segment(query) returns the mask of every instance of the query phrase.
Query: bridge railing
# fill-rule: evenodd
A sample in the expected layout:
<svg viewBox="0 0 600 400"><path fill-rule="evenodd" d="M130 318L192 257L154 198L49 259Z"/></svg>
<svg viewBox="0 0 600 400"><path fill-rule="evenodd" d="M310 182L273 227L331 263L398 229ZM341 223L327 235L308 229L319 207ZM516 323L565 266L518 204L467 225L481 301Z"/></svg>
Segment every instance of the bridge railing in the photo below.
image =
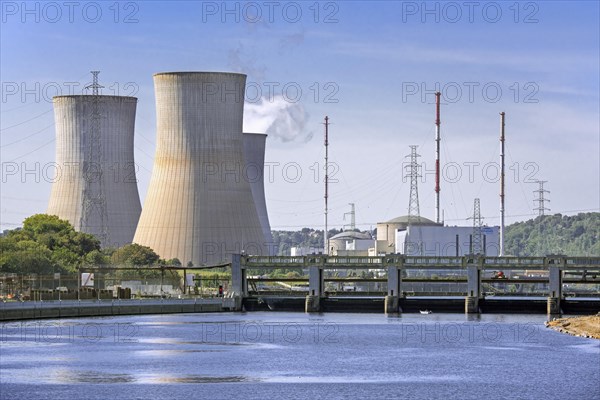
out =
<svg viewBox="0 0 600 400"><path fill-rule="evenodd" d="M302 267L306 264L306 260L305 256L292 257L286 256L247 256L244 260L243 265L248 266L254 266L258 267L284 264L287 266Z"/></svg>
<svg viewBox="0 0 600 400"><path fill-rule="evenodd" d="M544 269L546 266L546 261L544 257L484 257L483 262L484 267L510 268L514 268L525 267L529 269L535 268L536 269Z"/></svg>
<svg viewBox="0 0 600 400"><path fill-rule="evenodd" d="M417 256L413 257L409 256L410 257L404 257L403 262L404 266L408 267L425 266L446 266L459 267L463 265L463 257L434 257L436 256L422 257Z"/></svg>
<svg viewBox="0 0 600 400"><path fill-rule="evenodd" d="M244 268L252 267L257 268L303 268L311 266L319 266L323 268L381 268L389 266L396 266L400 268L412 268L421 267L425 268L440 267L451 269L464 268L468 265L479 264L485 269L547 269L558 265L562 269L585 269L600 270L600 257L568 257L559 255L542 257L494 257L471 255L457 257L445 256L408 256L397 254L371 257L365 256L331 256L319 254L313 254L304 256L242 256L242 264Z"/></svg>
<svg viewBox="0 0 600 400"><path fill-rule="evenodd" d="M566 257L565 262L567 267L579 266L583 267L588 266L594 268L600 268L600 257Z"/></svg>
<svg viewBox="0 0 600 400"><path fill-rule="evenodd" d="M339 256L333 257L327 256L329 257L325 257L325 265L335 264L337 265L341 264L346 265L367 264L365 265L377 264L379 267L383 262L383 257L374 257L352 256Z"/></svg>

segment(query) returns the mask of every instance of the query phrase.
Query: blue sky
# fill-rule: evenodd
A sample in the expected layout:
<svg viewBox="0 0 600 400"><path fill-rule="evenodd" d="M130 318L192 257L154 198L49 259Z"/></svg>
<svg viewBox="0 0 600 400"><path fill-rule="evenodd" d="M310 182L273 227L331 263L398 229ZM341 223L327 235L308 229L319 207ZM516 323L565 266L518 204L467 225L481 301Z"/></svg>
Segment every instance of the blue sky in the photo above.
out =
<svg viewBox="0 0 600 400"><path fill-rule="evenodd" d="M323 226L322 172L323 162L323 116L330 116L330 161L336 165L330 191L330 226L341 227L350 203L356 203L357 223L364 229L407 212L409 192L408 182L402 178L402 165L411 145L418 145L424 169L431 171L434 165L434 91L437 82L442 92L442 164L446 166L441 195L445 219L450 224L465 224L472 211L474 197L481 198L482 212L488 225L500 222L496 163L499 159L499 111L507 113L507 222L534 217L534 179L547 180L551 211L572 214L578 210L599 211L600 205L600 42L599 3L595 1L563 2L475 2L472 16L464 2L226 2L139 2L75 2L72 17L64 3L23 2L2 2L1 47L1 136L2 180L0 226L4 229L17 227L26 216L46 210L51 185L46 166L54 160L54 137L51 95L81 89L89 80L89 70L98 69L107 94L133 94L139 98L136 122L135 149L140 193L143 202L151 173L155 139L155 117L152 73L167 71L232 71L246 73L254 91L246 109L245 130L269 132L266 160L272 166L265 185L270 218L273 229L292 229ZM434 176L427 172L419 187L421 215L434 218ZM263 18L254 23L257 9ZM303 176L294 178L299 167Z"/></svg>

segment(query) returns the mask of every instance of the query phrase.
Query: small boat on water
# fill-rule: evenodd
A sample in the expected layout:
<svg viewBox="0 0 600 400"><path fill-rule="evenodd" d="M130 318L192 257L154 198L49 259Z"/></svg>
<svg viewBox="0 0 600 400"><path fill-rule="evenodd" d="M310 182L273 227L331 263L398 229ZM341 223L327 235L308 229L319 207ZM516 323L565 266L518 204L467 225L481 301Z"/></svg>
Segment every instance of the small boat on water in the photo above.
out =
<svg viewBox="0 0 600 400"><path fill-rule="evenodd" d="M420 313L423 314L430 314L433 312L430 310L420 310Z"/></svg>

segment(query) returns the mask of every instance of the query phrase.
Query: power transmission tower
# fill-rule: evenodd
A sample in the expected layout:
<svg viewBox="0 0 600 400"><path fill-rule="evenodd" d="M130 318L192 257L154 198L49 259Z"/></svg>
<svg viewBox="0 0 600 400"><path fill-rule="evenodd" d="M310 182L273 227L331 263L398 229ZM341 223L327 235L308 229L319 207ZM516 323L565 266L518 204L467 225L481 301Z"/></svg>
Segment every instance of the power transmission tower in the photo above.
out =
<svg viewBox="0 0 600 400"><path fill-rule="evenodd" d="M473 219L472 247L472 254L484 254L482 243L483 239L482 231L483 221L483 217L481 216L480 203L480 199L475 197L474 202L474 209L473 216L468 219Z"/></svg>
<svg viewBox="0 0 600 400"><path fill-rule="evenodd" d="M420 215L418 191L418 178L421 177L418 161L417 146L415 145L410 145L411 153L408 157L410 157L410 163L407 167L410 180L410 193L408 213L409 240L406 244L411 244L417 247L411 251L412 253L415 249L418 255L422 255L423 248L422 239L422 233L418 223L420 220ZM412 223L417 222L416 228ZM408 248L405 248L404 252L407 253Z"/></svg>
<svg viewBox="0 0 600 400"><path fill-rule="evenodd" d="M544 184L548 181L543 181L539 180L535 182L537 182L539 186L537 190L534 191L534 193L537 193L538 197L533 201L537 203L538 207L534 209L538 211L538 215L541 216L545 215L545 211L550 211L550 209L545 207L545 202L549 202L551 201L545 198L545 193L550 193L549 191L544 189Z"/></svg>
<svg viewBox="0 0 600 400"><path fill-rule="evenodd" d="M421 177L419 167L418 161L418 157L421 157L417 153L417 145L410 145L411 150L411 154L406 157L410 157L410 163L408 166L408 175L410 178L410 190L409 207L408 212L409 226L414 219L419 221L420 213L419 207L418 186L418 178Z"/></svg>
<svg viewBox="0 0 600 400"><path fill-rule="evenodd" d="M100 100L99 89L104 87L98 84L98 75L100 71L91 71L93 77L93 81L91 85L86 86L86 89L92 89L92 99L89 129L87 133L87 145L85 157L83 161L83 169L84 183L82 213L80 219L80 231L93 234L101 241L103 246L108 245L109 234L107 220L106 201L104 189L102 140L101 136L100 121L102 117L100 111Z"/></svg>
<svg viewBox="0 0 600 400"><path fill-rule="evenodd" d="M436 139L435 137L436 145L436 149L435 172L436 173L435 180L435 188L436 200L435 204L436 212L436 223L441 224L440 215L440 139L440 123L441 125L440 116L440 101L441 95L440 91L435 93L436 99Z"/></svg>
<svg viewBox="0 0 600 400"><path fill-rule="evenodd" d="M350 230L353 231L356 229L355 216L355 203L349 203L349 204L351 207L351 211L346 213L344 213L343 218L345 222L346 216L346 215L350 215ZM344 225L344 230L346 230L345 227Z"/></svg>

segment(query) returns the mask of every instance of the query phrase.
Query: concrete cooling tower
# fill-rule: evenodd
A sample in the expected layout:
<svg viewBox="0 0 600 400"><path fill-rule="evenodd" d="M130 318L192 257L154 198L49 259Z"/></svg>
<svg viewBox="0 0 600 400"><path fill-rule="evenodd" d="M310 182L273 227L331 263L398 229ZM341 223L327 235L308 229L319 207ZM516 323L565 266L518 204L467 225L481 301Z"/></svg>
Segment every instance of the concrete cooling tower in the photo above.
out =
<svg viewBox="0 0 600 400"><path fill-rule="evenodd" d="M244 133L243 137L244 153L246 166L244 175L250 183L253 198L265 240L268 245L267 250L272 254L274 250L272 245L273 240L266 205L264 187L264 163L266 139L267 135L261 134Z"/></svg>
<svg viewBox="0 0 600 400"><path fill-rule="evenodd" d="M76 230L96 235L101 241L103 247L118 247L132 242L141 209L133 154L134 130L137 98L132 97L92 95L72 95L53 97L56 132L56 167L60 173L52 184L51 194L47 213L69 221Z"/></svg>
<svg viewBox="0 0 600 400"><path fill-rule="evenodd" d="M176 72L154 74L157 116L157 143L152 175L145 203L133 242L150 247L165 259L177 258L186 266L190 261L196 266L231 261L231 253L245 251L250 254L267 254L265 239L253 198L249 181L243 176L245 163L243 152L243 136L242 132L244 97L246 75L231 73Z"/></svg>

